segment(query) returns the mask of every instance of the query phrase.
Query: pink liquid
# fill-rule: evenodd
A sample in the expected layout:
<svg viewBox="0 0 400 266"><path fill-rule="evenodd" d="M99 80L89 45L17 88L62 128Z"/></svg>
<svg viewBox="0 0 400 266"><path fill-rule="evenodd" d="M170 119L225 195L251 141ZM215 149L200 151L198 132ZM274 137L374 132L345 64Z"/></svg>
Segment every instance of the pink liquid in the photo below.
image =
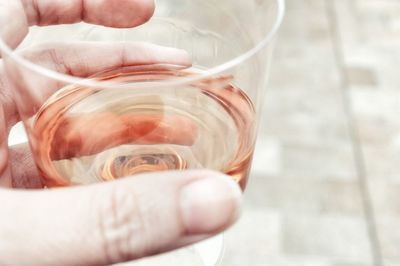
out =
<svg viewBox="0 0 400 266"><path fill-rule="evenodd" d="M243 91L232 85L230 77L220 77L177 88L157 88L135 89L131 88L95 89L76 86L68 86L60 90L47 101L36 115L30 136L34 155L41 174L49 187L85 184L116 179L145 172L194 168L209 168L227 173L244 188L248 177L254 145L254 123L255 115L252 103ZM192 74L186 71L159 70L149 71L131 71L121 70L103 74L95 79L129 83L130 82L164 80L179 76Z"/></svg>

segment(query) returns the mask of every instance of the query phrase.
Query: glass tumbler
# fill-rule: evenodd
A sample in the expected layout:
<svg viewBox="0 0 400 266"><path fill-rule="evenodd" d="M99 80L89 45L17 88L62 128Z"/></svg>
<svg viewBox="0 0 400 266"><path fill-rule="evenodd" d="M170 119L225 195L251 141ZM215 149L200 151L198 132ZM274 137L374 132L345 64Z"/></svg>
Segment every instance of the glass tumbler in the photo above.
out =
<svg viewBox="0 0 400 266"><path fill-rule="evenodd" d="M209 168L229 174L244 190L249 175L264 92L266 88L274 37L283 17L284 4L282 0L157 0L153 17L141 26L130 28L112 28L83 22L42 27L32 26L23 43L13 50L0 40L0 49L19 113L25 127L35 162L46 187L50 188L109 181L145 172L199 168ZM213 265L217 263L200 255L203 265ZM171 265L182 265L175 261Z"/></svg>

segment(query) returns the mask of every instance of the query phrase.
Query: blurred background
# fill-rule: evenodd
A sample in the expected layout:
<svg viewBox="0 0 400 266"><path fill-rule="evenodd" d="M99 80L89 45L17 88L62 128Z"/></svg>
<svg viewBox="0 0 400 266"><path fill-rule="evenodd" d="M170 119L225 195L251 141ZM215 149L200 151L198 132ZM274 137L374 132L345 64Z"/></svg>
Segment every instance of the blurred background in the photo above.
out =
<svg viewBox="0 0 400 266"><path fill-rule="evenodd" d="M400 75L400 0L287 0L286 17L278 38L269 87L267 92L262 125L252 174L246 195L244 212L240 222L227 233L227 249L223 266L396 266L400 265Z"/></svg>

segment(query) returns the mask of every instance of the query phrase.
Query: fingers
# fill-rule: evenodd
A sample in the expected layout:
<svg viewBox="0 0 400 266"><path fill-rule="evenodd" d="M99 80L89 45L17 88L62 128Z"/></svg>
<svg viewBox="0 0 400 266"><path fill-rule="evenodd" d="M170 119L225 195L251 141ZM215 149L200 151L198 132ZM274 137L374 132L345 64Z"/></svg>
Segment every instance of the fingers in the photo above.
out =
<svg viewBox="0 0 400 266"><path fill-rule="evenodd" d="M20 0L13 1L5 0L0 0L0 37L11 47L15 47L22 41L24 37L28 32L28 26L29 26L27 18L25 14L23 6Z"/></svg>
<svg viewBox="0 0 400 266"><path fill-rule="evenodd" d="M139 25L149 20L154 11L154 0L126 0L124 1L116 0L17 0L13 1L7 0L0 0L0 36L12 47L16 47L23 39L27 33L29 25L44 25L73 23L83 21L90 23L113 27L131 27Z"/></svg>
<svg viewBox="0 0 400 266"><path fill-rule="evenodd" d="M23 0L24 7L30 25L43 25L73 23L81 21L85 21L90 23L113 27L131 27L139 25L149 20L154 11L154 0L127 0L123 1L119 0L71 0L67 1L63 0Z"/></svg>
<svg viewBox="0 0 400 266"><path fill-rule="evenodd" d="M144 43L99 43L79 42L77 43L51 43L26 50L21 52L23 57L37 64L56 71L63 73L81 77L87 77L107 69L119 68L127 66L148 66L164 64L177 67L185 68L191 66L191 60L187 52L183 50ZM34 115L48 98L64 85L57 81L41 75L35 75L30 72L15 68L11 63L8 70L8 77L15 88L14 93L8 92L14 95L14 106L8 106L6 115L10 121L19 121L18 113L25 116L25 117ZM18 112L15 103L20 107Z"/></svg>
<svg viewBox="0 0 400 266"><path fill-rule="evenodd" d="M191 60L187 52L179 49L166 47L148 43L136 42L75 42L67 43L53 43L41 44L36 47L32 47L21 52L23 57L36 64L64 73L80 77L87 77L104 70L126 66L160 64L164 64L175 65L185 67L191 66Z"/></svg>
<svg viewBox="0 0 400 266"><path fill-rule="evenodd" d="M146 174L111 182L94 185L38 192L22 192L0 191L0 201L10 203L0 208L1 217L8 217L8 219L0 219L0 235L3 244L0 250L0 264L5 265L98 265L107 265L130 260L171 250L200 240L220 232L228 227L237 219L240 208L241 194L239 187L228 176L208 171L181 171Z"/></svg>

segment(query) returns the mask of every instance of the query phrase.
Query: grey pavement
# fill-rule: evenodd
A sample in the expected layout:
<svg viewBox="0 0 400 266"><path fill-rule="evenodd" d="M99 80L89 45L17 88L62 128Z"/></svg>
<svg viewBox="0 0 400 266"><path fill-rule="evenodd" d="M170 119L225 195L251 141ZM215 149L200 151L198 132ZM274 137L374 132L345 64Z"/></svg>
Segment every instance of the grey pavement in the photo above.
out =
<svg viewBox="0 0 400 266"><path fill-rule="evenodd" d="M241 221L227 233L227 250L223 265L228 266L375 266L391 266L400 265L400 76L400 0L287 0L287 13L277 44L271 78L265 98L265 109L252 174L246 195L245 209Z"/></svg>

